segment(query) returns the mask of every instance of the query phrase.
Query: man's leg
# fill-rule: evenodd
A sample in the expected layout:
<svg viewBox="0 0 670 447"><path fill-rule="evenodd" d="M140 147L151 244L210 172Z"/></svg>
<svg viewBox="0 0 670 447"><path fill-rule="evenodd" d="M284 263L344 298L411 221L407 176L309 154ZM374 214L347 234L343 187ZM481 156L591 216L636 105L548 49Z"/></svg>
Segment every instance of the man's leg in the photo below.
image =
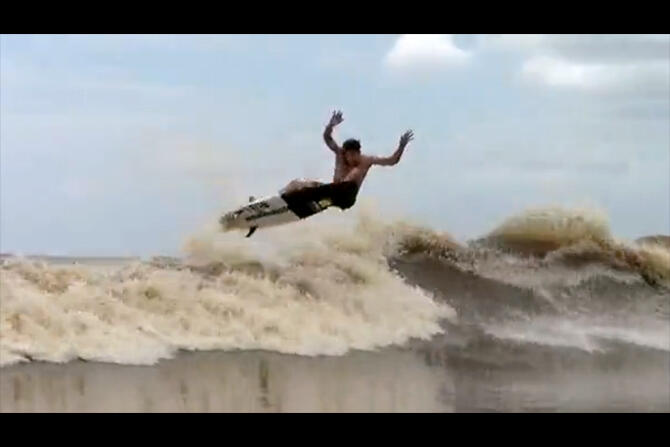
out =
<svg viewBox="0 0 670 447"><path fill-rule="evenodd" d="M287 186L280 190L280 194L284 194L308 187L312 187L317 186L322 184L321 182L313 180L295 179L290 182Z"/></svg>

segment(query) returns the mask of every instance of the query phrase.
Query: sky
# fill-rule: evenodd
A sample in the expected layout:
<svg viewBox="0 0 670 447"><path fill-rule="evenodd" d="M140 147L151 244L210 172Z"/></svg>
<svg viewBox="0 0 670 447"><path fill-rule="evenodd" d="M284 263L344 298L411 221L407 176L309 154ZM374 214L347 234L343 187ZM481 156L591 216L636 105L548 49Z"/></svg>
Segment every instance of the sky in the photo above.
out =
<svg viewBox="0 0 670 447"><path fill-rule="evenodd" d="M530 207L589 205L606 212L613 234L629 239L670 231L670 35L444 35L0 35L0 248L2 252L71 255L153 255L178 253L184 238L207 221L244 202L249 195L270 196L295 177L331 179L334 159L320 137L333 109L343 110L345 122L335 130L335 139L360 138L365 153L390 156L404 131L413 128L415 135L398 166L372 168L358 199L464 240L485 235L505 219Z"/></svg>

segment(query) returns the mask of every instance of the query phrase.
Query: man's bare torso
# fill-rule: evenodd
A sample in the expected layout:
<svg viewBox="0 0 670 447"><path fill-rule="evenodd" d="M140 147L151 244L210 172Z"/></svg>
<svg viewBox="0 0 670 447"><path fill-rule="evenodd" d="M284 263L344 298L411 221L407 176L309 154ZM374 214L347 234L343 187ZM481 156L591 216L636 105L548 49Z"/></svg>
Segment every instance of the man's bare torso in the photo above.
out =
<svg viewBox="0 0 670 447"><path fill-rule="evenodd" d="M333 177L333 182L336 183L347 181L354 181L360 187L368 172L372 164L367 156L362 155L359 163L355 166L349 166L346 162L342 149L336 153L334 176Z"/></svg>

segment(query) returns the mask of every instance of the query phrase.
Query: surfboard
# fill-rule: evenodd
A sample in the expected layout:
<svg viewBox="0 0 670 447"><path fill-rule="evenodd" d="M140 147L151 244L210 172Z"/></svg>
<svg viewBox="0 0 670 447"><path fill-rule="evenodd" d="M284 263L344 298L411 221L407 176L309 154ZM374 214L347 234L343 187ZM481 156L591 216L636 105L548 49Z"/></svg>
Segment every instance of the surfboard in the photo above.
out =
<svg viewBox="0 0 670 447"><path fill-rule="evenodd" d="M242 230L248 230L247 237L251 236L258 228L264 228L292 223L323 211L332 205L332 201L329 197L306 194L301 191L266 197L258 200L250 196L249 203L236 209L226 213L219 218L223 231Z"/></svg>

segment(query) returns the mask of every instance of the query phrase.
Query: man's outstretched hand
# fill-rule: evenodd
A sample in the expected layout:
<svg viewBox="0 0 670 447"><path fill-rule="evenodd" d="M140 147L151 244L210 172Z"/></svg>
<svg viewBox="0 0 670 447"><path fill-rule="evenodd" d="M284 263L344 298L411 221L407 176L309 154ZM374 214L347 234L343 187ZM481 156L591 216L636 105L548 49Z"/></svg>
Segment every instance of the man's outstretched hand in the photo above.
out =
<svg viewBox="0 0 670 447"><path fill-rule="evenodd" d="M409 130L403 134L400 138L400 141L399 146L402 148L406 147L407 144L412 140L414 136L413 131Z"/></svg>
<svg viewBox="0 0 670 447"><path fill-rule="evenodd" d="M343 122L343 116L342 112L338 110L339 111L334 111L329 122L328 126L330 127L334 127Z"/></svg>

